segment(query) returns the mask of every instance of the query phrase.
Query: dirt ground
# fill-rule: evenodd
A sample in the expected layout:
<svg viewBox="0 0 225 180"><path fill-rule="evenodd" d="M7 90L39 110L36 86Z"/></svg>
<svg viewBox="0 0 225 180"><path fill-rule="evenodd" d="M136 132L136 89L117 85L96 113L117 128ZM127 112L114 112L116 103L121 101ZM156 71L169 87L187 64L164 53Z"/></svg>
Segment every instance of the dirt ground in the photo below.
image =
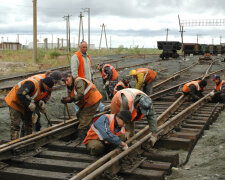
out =
<svg viewBox="0 0 225 180"><path fill-rule="evenodd" d="M173 172L171 176L165 178L169 180L175 179L180 180L207 180L216 179L221 180L225 179L225 119L225 111L223 111L215 123L211 125L209 130L205 131L204 135L199 141L192 153L190 160L187 165L182 168L173 168ZM155 69L155 70L160 69L167 68L166 72L158 73L159 79L167 76L184 68L193 63L194 59L189 58L187 61L179 60L160 61L152 60L152 63L148 66ZM60 98L67 95L66 88L61 89L63 90L58 91L54 91L50 100L47 105L47 109L48 115L51 119L62 117L64 116L64 106L60 102ZM9 112L7 107L3 108L0 108L0 140L10 140L10 123ZM96 81L96 85L105 98L105 93L103 89L102 79L98 78ZM201 65L190 70L196 73L202 73L202 69L206 69L208 65ZM8 64L0 63L0 71L8 71ZM120 72L120 80L123 76L128 74L131 68L127 68ZM43 115L41 118L42 128L47 127L47 123ZM180 151L181 161L184 159L187 154L186 152ZM71 113L75 114L74 106L71 103L69 106ZM16 65L11 64L11 66L23 66L20 62ZM128 62L123 62L119 66L123 66ZM214 70L222 67L219 65L212 70ZM134 80L132 80L131 84L134 88ZM133 61L139 61L140 64L141 60L136 59Z"/></svg>

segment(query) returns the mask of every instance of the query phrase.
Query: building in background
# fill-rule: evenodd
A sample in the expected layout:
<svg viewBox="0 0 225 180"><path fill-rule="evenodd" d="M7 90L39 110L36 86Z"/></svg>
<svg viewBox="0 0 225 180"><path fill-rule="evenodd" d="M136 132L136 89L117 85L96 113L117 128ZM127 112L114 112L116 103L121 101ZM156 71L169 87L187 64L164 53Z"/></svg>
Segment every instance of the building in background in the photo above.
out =
<svg viewBox="0 0 225 180"><path fill-rule="evenodd" d="M22 48L22 44L21 44L18 42L4 42L0 43L0 50L21 50Z"/></svg>

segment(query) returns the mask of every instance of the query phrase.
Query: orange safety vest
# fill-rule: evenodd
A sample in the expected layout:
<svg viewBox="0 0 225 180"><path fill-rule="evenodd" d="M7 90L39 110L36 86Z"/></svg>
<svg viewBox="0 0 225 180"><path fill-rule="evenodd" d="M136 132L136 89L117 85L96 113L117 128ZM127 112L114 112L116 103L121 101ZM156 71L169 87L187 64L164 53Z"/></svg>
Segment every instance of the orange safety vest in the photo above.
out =
<svg viewBox="0 0 225 180"><path fill-rule="evenodd" d="M31 97L35 102L39 100L40 100L41 96L41 89L40 91L41 84L40 80L28 78L28 79L22 81L15 85L12 89L7 95L5 98L6 103L11 107L16 110L22 112L20 113L24 114L25 110L23 105L22 104L19 100L16 94L19 88L27 81L32 81L35 86L35 88L34 92L31 93Z"/></svg>
<svg viewBox="0 0 225 180"><path fill-rule="evenodd" d="M75 82L79 80L83 80L87 83L87 87L85 89L84 94L84 98L83 100L78 102L77 105L80 107L89 107L97 103L102 97L102 96L93 83L88 80L84 78L77 77L75 80ZM72 92L71 90L71 97L75 97L77 95L77 91L74 85Z"/></svg>
<svg viewBox="0 0 225 180"><path fill-rule="evenodd" d="M153 81L155 78L157 74L156 72L150 69L146 68L138 68L137 70L136 68L137 74L137 75L141 73L144 73L144 78L143 82L145 83L149 83Z"/></svg>
<svg viewBox="0 0 225 180"><path fill-rule="evenodd" d="M105 64L102 69L101 72L102 77L103 79L107 79L108 78L106 73L105 75L104 68L108 66L109 66L112 71L112 79L109 81L113 81L117 79L119 75L115 68L111 65L109 64Z"/></svg>
<svg viewBox="0 0 225 180"><path fill-rule="evenodd" d="M194 81L187 83L183 86L183 92L188 93L190 91L189 86L193 84L196 86L196 90L199 91L201 91L202 90L199 85L199 81L200 83L199 79L198 81Z"/></svg>
<svg viewBox="0 0 225 180"><path fill-rule="evenodd" d="M114 89L113 94L114 96L117 92L117 87L120 86L122 86L125 90L125 88L129 88L129 83L127 86L122 82L124 81L119 81L116 85Z"/></svg>
<svg viewBox="0 0 225 180"><path fill-rule="evenodd" d="M29 77L32 78L39 80L44 79L48 76L45 74L38 74L33 76ZM44 99L48 94L48 92L46 91L42 93L40 100Z"/></svg>
<svg viewBox="0 0 225 180"><path fill-rule="evenodd" d="M136 95L141 94L145 94L147 96L145 93L139 90L132 88L128 88L119 91L115 94L112 100L111 107L111 113L119 113L122 101L122 94L124 94L128 100L128 105L130 113L131 111L132 116L131 123L136 118L137 114L137 112L134 106L134 102ZM141 120L144 116L143 114L136 120Z"/></svg>
<svg viewBox="0 0 225 180"><path fill-rule="evenodd" d="M90 140L97 140L104 141L103 137L102 136L98 130L98 129L95 128L94 123L93 123L91 127L87 133L87 135L83 142L83 144L87 144ZM109 122L110 131L115 135L118 136L122 133L123 134L125 134L125 129L123 126L119 132L115 133L114 126L115 118L115 114L106 114L104 115L108 118Z"/></svg>
<svg viewBox="0 0 225 180"><path fill-rule="evenodd" d="M75 53L77 56L79 61L78 74L79 77L85 78L84 65L84 61L82 55L80 51L78 51ZM90 58L89 54L87 54L88 59L90 60L91 66L92 68L92 62Z"/></svg>
<svg viewBox="0 0 225 180"><path fill-rule="evenodd" d="M215 86L217 92L220 91L221 91L222 86L225 82L223 79L217 86L216 84L216 88Z"/></svg>

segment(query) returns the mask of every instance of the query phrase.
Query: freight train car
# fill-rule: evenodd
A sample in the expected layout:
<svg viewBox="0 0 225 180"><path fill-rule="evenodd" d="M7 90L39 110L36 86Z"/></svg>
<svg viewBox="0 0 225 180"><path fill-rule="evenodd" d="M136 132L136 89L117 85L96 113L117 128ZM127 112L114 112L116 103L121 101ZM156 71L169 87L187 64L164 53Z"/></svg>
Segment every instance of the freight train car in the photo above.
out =
<svg viewBox="0 0 225 180"><path fill-rule="evenodd" d="M160 58L164 59L168 59L170 57L174 58L178 58L179 57L179 53L178 55L177 50L180 50L181 48L181 43L177 41L157 41L157 45L159 50L163 50L162 54L160 54Z"/></svg>

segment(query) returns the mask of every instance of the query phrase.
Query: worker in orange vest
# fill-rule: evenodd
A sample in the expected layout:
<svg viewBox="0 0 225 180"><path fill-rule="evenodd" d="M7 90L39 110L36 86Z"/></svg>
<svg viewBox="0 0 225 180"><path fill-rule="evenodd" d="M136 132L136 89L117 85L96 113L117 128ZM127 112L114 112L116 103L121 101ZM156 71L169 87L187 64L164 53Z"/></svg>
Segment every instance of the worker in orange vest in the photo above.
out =
<svg viewBox="0 0 225 180"><path fill-rule="evenodd" d="M202 92L204 91L207 84L207 81L205 80L199 80L195 81L192 81L187 83L183 86L183 90L182 90L184 94L184 95L189 96L189 99L193 101L199 100L199 99L203 97L203 96Z"/></svg>
<svg viewBox="0 0 225 180"><path fill-rule="evenodd" d="M122 80L117 83L114 89L113 94L114 95L119 91L126 88L131 88L131 86L129 82L130 82L130 76L125 76Z"/></svg>
<svg viewBox="0 0 225 180"><path fill-rule="evenodd" d="M135 70L131 70L129 73L129 75L134 77L136 81L136 89L137 89L141 90L143 87L143 93L144 91L147 95L151 95L152 93L153 85L156 79L157 73L151 69L145 68L139 68Z"/></svg>
<svg viewBox="0 0 225 180"><path fill-rule="evenodd" d="M127 127L128 131L127 132L127 137L129 138L133 136L134 134L134 130L135 127L133 122L141 120L145 115L147 117L147 121L149 125L150 130L153 134L153 135L150 140L151 145L153 146L157 139L157 134L156 136L157 128L157 123L156 114L154 110L151 98L143 92L139 90L132 88L127 88L117 92L114 96L111 103L111 113L118 113L123 110L128 110L132 113L132 118L130 122Z"/></svg>
<svg viewBox="0 0 225 180"><path fill-rule="evenodd" d="M93 123L87 134L87 135L83 142L86 146L91 155L98 155L102 154L105 150L112 150L112 148L120 146L121 147L125 150L129 147L127 145L125 142L126 138L125 137L125 127L124 129L125 124L129 123L132 117L130 111L121 111L120 113L116 114L105 114L93 120Z"/></svg>
<svg viewBox="0 0 225 180"><path fill-rule="evenodd" d="M11 120L11 140L15 140L15 139L19 138L20 124L22 120L24 124L24 135L28 135L32 133L32 123L35 124L37 120L38 116L35 112L36 107L40 105L40 109L43 109L43 104L41 103L40 102L42 94L46 92L46 91L50 91L53 86L54 86L54 82L52 78L51 77L47 77L43 79L41 79L29 78L22 81L15 85L5 98L5 100L9 107L10 116Z"/></svg>
<svg viewBox="0 0 225 180"><path fill-rule="evenodd" d="M35 108L35 112L38 116L38 117L37 121L35 125L35 129L36 131L40 131L41 127L40 118L40 112L47 114L46 110L45 105L50 98L51 97L52 89L43 93L42 94L39 104L41 104L42 105L39 107L38 105L36 109ZM45 73L34 75L29 78L34 78L38 80L39 80L43 79L47 77L51 77L54 81L54 85L58 84L62 85L62 73L59 71L46 71ZM43 108L41 110L40 107L41 107Z"/></svg>
<svg viewBox="0 0 225 180"><path fill-rule="evenodd" d="M216 102L224 103L225 101L225 82L223 79L222 81L219 75L214 75L212 79L212 82L213 80L215 84L215 88L211 93L210 91L210 95L212 98L212 102L218 103Z"/></svg>
<svg viewBox="0 0 225 180"><path fill-rule="evenodd" d="M111 65L110 64L106 64L102 63L103 64L98 64L96 68L100 71L102 76L103 80L104 87L110 99L112 99L113 95L113 92L115 87L118 82L118 77L119 75L115 68Z"/></svg>
<svg viewBox="0 0 225 180"><path fill-rule="evenodd" d="M90 57L88 53L87 54L88 45L87 47L87 42L83 41L82 41L79 46L79 51L75 52L75 53L71 58L71 71L73 78L80 77L87 79L92 82L93 78L91 70L92 72L92 62Z"/></svg>
<svg viewBox="0 0 225 180"><path fill-rule="evenodd" d="M79 108L79 110L76 115L79 121L78 132L77 145L81 143L86 135L88 128L97 109L101 99L102 99L102 96L94 84L90 81L84 78L77 77L75 80L71 74L64 74L65 82L67 86L68 92L70 95L69 97L63 97L61 100L62 103L70 103L74 102Z"/></svg>

